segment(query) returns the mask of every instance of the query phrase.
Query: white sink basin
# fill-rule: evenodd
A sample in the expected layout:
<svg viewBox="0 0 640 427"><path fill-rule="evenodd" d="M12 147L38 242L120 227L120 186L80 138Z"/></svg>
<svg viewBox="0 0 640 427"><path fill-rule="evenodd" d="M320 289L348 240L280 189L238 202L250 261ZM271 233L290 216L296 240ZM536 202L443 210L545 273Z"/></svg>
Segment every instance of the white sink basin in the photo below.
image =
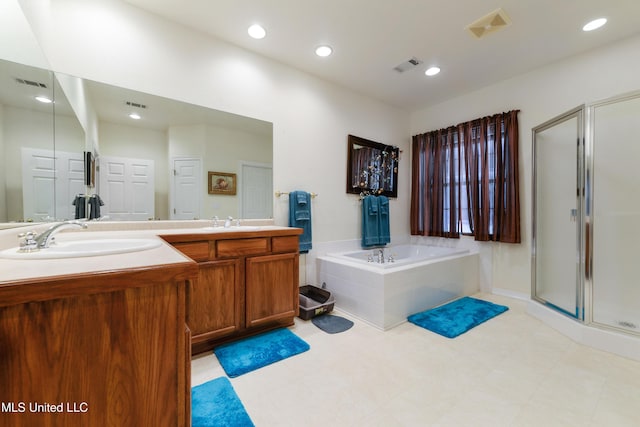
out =
<svg viewBox="0 0 640 427"><path fill-rule="evenodd" d="M240 225L242 226L236 226L224 227L220 226L216 227L208 226L210 227L204 227L203 229L207 231L225 232L240 231L256 231L261 229L263 227L257 226L249 226L251 225L244 226Z"/></svg>
<svg viewBox="0 0 640 427"><path fill-rule="evenodd" d="M86 240L64 241L57 242L48 248L32 252L20 252L17 247L0 251L0 258L19 259L50 259L63 258L84 257L117 254L142 251L155 248L161 246L162 242L158 239L130 238L125 238L119 239L116 238L112 239L98 239Z"/></svg>

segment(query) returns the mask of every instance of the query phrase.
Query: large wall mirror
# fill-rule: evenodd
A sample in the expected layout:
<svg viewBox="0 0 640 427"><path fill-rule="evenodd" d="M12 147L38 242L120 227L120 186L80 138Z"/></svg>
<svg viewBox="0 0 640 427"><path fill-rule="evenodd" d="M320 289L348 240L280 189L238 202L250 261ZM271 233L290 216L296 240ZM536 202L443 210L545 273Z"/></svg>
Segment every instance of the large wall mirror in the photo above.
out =
<svg viewBox="0 0 640 427"><path fill-rule="evenodd" d="M348 135L347 178L346 193L365 195L371 194L376 195L384 195L390 197L397 197L397 186L399 151L398 147L383 144L352 135Z"/></svg>
<svg viewBox="0 0 640 427"><path fill-rule="evenodd" d="M271 123L74 77L0 60L0 147L2 170L0 177L0 223L36 222L88 217L89 212L78 212L79 197L84 197L85 207L90 197L100 201L100 214L94 218L114 220L193 219L231 216L235 218L273 218L272 194L273 135ZM236 195L209 195L207 177L210 170L237 175ZM45 105L34 100L40 94L47 94L53 102Z"/></svg>

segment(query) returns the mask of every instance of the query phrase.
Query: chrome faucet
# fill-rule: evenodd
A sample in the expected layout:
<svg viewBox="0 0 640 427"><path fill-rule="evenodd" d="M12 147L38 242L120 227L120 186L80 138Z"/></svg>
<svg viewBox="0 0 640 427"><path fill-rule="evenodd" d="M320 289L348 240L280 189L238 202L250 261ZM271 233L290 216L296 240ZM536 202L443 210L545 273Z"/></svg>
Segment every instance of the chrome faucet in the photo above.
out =
<svg viewBox="0 0 640 427"><path fill-rule="evenodd" d="M76 227L86 229L88 224L77 220L72 220L70 221L65 221L52 226L44 232L36 237L35 236L35 241L38 249L45 249L49 247L53 240L55 235L60 231L64 229Z"/></svg>
<svg viewBox="0 0 640 427"><path fill-rule="evenodd" d="M219 218L217 215L213 217L213 228L218 227L218 224Z"/></svg>
<svg viewBox="0 0 640 427"><path fill-rule="evenodd" d="M381 263L385 263L384 254L384 249L382 248L380 248L378 254L378 263L383 264Z"/></svg>
<svg viewBox="0 0 640 427"><path fill-rule="evenodd" d="M227 228L231 227L233 219L232 216L230 216L225 220L224 227Z"/></svg>

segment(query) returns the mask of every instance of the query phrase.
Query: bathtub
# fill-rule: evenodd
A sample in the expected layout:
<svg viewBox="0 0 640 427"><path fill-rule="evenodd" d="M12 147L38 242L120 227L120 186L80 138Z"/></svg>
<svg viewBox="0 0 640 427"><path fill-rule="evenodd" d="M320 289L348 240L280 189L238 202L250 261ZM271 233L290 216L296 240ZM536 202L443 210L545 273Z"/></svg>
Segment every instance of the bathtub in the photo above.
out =
<svg viewBox="0 0 640 427"><path fill-rule="evenodd" d="M464 249L419 245L400 245L384 248L385 263L378 263L378 249L333 253L318 257L316 261L319 283L333 294L337 308L382 330L388 330L406 321L407 316L439 305L465 295L471 295L479 291L479 262L477 253ZM387 260L391 254L393 262Z"/></svg>
<svg viewBox="0 0 640 427"><path fill-rule="evenodd" d="M329 253L328 256L340 258L346 261L355 262L361 264L366 264L371 267L385 269L398 267L410 264L414 264L430 260L468 253L469 249L460 249L434 246L418 245L400 245L387 248L382 248L385 261L384 263L377 262L378 259L379 249L370 249L350 252L336 253ZM389 257L393 258L389 262Z"/></svg>

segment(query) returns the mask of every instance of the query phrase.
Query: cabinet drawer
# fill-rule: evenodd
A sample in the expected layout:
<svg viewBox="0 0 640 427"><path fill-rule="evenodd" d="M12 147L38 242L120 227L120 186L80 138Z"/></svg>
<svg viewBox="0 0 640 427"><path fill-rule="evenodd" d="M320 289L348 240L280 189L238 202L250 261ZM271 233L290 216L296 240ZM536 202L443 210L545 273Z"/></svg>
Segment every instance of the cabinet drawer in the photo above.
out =
<svg viewBox="0 0 640 427"><path fill-rule="evenodd" d="M299 248L299 238L296 234L296 236L292 236L272 237L272 252L276 253L289 252L298 252Z"/></svg>
<svg viewBox="0 0 640 427"><path fill-rule="evenodd" d="M251 238L248 239L220 240L216 242L216 251L217 257L229 257L249 255L263 254L269 252L269 242L267 238Z"/></svg>
<svg viewBox="0 0 640 427"><path fill-rule="evenodd" d="M208 241L202 241L200 242L178 243L174 243L173 246L181 252L192 259L196 261L206 261L209 257L209 245Z"/></svg>

